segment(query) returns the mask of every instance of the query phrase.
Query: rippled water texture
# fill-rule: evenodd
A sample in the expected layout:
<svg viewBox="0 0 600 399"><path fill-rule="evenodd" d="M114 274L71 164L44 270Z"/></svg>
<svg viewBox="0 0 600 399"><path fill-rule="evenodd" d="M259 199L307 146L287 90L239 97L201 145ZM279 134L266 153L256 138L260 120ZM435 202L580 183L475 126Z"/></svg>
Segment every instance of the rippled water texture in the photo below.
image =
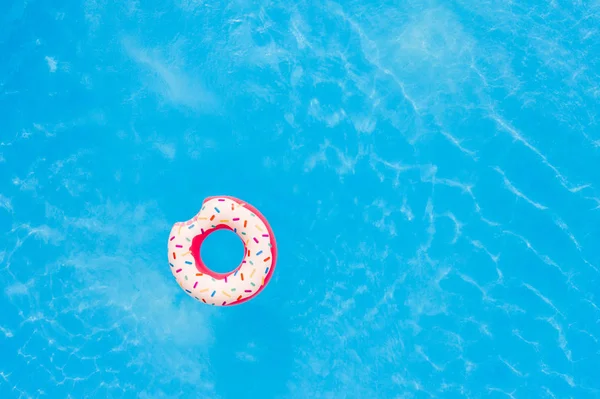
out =
<svg viewBox="0 0 600 399"><path fill-rule="evenodd" d="M367 2L132 1L30 2L0 2L0 398L259 398L263 399L426 398L600 398L600 162L600 2L439 1ZM279 260L273 281L256 300L234 308L211 308L195 302L176 285L167 263L166 244L171 223L193 217L206 195L238 196L256 206L270 220L279 244Z"/></svg>

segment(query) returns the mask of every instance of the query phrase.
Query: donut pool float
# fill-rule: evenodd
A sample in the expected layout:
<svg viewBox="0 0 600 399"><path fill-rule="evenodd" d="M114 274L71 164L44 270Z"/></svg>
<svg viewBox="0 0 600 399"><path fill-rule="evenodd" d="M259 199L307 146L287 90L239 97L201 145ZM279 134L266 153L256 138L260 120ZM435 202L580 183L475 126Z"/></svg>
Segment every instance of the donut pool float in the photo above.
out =
<svg viewBox="0 0 600 399"><path fill-rule="evenodd" d="M277 253L276 241L271 228L264 216L254 207L236 198L227 196L205 198L199 213L188 221L175 223L169 236L168 248L170 268L177 282L187 294L197 300L209 305L220 306L228 306L240 304L254 298L265 288L272 276L275 268ZM235 232L244 243L244 257L240 265L229 273L217 273L207 268L200 255L201 245L208 235L223 228Z"/></svg>

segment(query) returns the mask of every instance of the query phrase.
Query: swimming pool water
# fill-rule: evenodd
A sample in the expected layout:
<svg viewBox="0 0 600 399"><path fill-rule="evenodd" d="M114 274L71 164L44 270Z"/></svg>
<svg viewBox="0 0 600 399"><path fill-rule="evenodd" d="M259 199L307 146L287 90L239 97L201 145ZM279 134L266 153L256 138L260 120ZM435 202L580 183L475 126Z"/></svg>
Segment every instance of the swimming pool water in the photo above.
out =
<svg viewBox="0 0 600 399"><path fill-rule="evenodd" d="M596 2L385 1L381 2L204 1L200 0L43 2L7 1L0 8L0 398L387 398L600 398L600 168L600 128L600 4ZM273 281L254 301L232 308L212 308L195 302L177 286L168 267L166 249L170 225L195 215L204 197L221 194L239 197L259 208L275 230L280 254ZM234 253L212 247L211 262L231 263Z"/></svg>

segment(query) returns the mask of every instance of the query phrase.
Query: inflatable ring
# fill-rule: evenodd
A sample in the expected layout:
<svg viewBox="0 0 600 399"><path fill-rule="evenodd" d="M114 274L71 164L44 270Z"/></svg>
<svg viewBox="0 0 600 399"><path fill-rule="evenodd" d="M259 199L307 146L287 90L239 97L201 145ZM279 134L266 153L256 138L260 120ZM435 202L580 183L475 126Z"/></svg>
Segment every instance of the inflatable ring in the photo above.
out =
<svg viewBox="0 0 600 399"><path fill-rule="evenodd" d="M252 206L236 198L224 196L206 198L199 213L188 221L175 223L171 231L168 244L170 268L177 282L188 295L206 304L218 306L231 306L250 300L259 294L269 282L275 268L277 253L275 238L269 224L262 214ZM244 257L240 265L230 273L216 273L207 268L200 256L200 247L208 235L220 229L227 229L237 233L244 243Z"/></svg>

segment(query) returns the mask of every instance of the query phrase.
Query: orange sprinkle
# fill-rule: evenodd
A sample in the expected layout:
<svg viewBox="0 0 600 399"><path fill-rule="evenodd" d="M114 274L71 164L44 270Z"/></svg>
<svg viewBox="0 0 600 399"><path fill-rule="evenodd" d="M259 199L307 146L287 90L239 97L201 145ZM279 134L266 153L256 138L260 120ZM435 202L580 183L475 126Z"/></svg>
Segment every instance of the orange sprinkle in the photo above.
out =
<svg viewBox="0 0 600 399"><path fill-rule="evenodd" d="M251 254L251 252L248 248L247 253L249 257Z"/></svg>
<svg viewBox="0 0 600 399"><path fill-rule="evenodd" d="M247 220L245 220L244 223L244 228L247 227Z"/></svg>
<svg viewBox="0 0 600 399"><path fill-rule="evenodd" d="M231 206L231 210L234 210L234 203L232 203Z"/></svg>
<svg viewBox="0 0 600 399"><path fill-rule="evenodd" d="M263 275L262 279L261 286L264 285L264 281L265 279Z"/></svg>
<svg viewBox="0 0 600 399"><path fill-rule="evenodd" d="M243 273L239 274L241 275L241 280L244 281L244 277Z"/></svg>
<svg viewBox="0 0 600 399"><path fill-rule="evenodd" d="M177 253L173 252L173 259L176 259L176 254Z"/></svg>
<svg viewBox="0 0 600 399"><path fill-rule="evenodd" d="M202 276L204 274L202 273L197 273L194 275L198 276Z"/></svg>
<svg viewBox="0 0 600 399"><path fill-rule="evenodd" d="M237 298L238 302L242 297L242 295L241 295Z"/></svg>
<svg viewBox="0 0 600 399"><path fill-rule="evenodd" d="M205 299L202 299L203 302L206 303Z"/></svg>
<svg viewBox="0 0 600 399"><path fill-rule="evenodd" d="M213 221L215 217L215 215L212 215L210 219L210 221Z"/></svg>
<svg viewBox="0 0 600 399"><path fill-rule="evenodd" d="M266 262L272 258L270 257L268 257L263 260L265 262Z"/></svg>

